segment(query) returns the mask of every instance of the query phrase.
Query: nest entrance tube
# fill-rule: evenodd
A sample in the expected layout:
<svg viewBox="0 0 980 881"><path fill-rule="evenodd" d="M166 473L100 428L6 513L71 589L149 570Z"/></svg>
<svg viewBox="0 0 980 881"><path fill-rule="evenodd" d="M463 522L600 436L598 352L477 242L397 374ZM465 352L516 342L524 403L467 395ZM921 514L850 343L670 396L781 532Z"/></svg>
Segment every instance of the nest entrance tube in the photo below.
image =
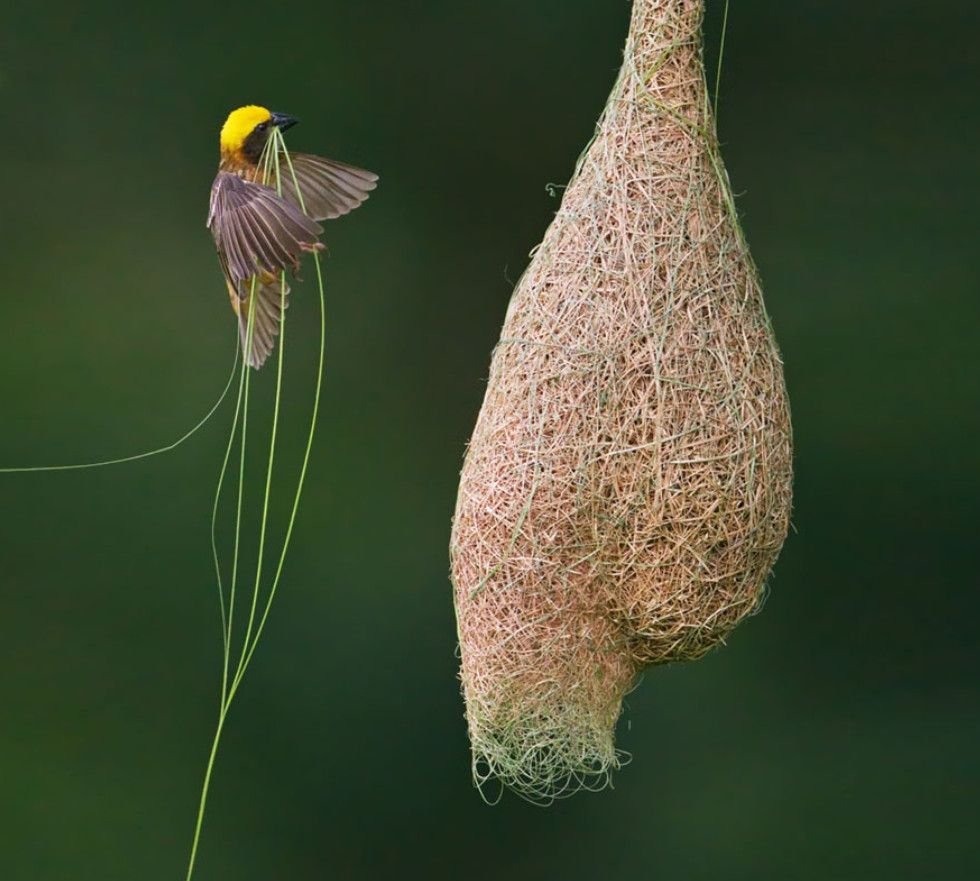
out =
<svg viewBox="0 0 980 881"><path fill-rule="evenodd" d="M450 544L467 721L478 785L493 777L531 800L545 801L604 784L620 761L613 739L622 699L644 666L698 658L717 644L758 604L788 529L791 502L791 430L782 366L719 153L705 80L701 43L702 0L635 0L623 66L592 141L567 189L558 212L515 291L492 360L487 392L463 466Z"/></svg>

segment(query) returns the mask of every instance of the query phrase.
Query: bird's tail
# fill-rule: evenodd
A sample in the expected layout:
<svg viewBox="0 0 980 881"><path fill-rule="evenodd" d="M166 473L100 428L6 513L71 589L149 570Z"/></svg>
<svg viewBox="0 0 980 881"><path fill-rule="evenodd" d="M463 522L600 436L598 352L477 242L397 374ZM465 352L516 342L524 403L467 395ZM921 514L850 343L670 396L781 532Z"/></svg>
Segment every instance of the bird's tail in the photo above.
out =
<svg viewBox="0 0 980 881"><path fill-rule="evenodd" d="M279 334L283 310L288 305L289 285L283 281L284 289L280 289L281 276L263 272L256 280L254 292L255 300L253 323L250 340L249 327L249 301L252 291L251 279L241 283L242 295L231 294L232 305L238 316L240 336L243 354L249 366L255 369L260 368L274 349L276 338Z"/></svg>

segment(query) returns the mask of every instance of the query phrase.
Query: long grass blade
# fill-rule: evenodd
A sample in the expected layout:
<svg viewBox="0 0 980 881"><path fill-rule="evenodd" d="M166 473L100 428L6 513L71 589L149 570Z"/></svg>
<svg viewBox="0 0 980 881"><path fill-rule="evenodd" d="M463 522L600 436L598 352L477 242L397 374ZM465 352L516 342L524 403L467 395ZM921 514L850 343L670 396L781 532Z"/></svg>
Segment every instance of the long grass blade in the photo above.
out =
<svg viewBox="0 0 980 881"><path fill-rule="evenodd" d="M237 370L239 348L236 331L235 357L229 376L223 389L215 402L205 415L191 428L172 443L152 450L116 458L79 463L32 466L0 467L0 474L27 473L80 470L123 464L148 458L174 450L199 431L215 414L225 399L234 379Z"/></svg>

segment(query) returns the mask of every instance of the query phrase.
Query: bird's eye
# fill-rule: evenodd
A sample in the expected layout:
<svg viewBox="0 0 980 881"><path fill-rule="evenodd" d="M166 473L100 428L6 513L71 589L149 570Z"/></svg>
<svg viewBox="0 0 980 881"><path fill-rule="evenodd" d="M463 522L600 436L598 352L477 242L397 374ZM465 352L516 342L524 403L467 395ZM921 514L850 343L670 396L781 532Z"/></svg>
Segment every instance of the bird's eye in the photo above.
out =
<svg viewBox="0 0 980 881"><path fill-rule="evenodd" d="M257 125L257 131L265 131L268 127L268 122L263 122Z"/></svg>

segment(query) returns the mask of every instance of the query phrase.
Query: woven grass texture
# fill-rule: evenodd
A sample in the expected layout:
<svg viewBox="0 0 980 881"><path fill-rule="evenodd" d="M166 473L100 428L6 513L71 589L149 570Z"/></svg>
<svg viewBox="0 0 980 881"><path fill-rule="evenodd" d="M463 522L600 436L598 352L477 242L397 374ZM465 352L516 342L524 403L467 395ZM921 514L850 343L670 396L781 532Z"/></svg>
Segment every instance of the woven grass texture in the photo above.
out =
<svg viewBox="0 0 980 881"><path fill-rule="evenodd" d="M760 604L766 580L787 533L791 503L791 426L779 355L719 153L701 53L701 0L635 0L624 63L593 140L580 161L554 220L515 290L493 358L485 399L464 461L450 545L461 656L461 675L476 783L495 778L530 799L545 801L604 784L621 762L613 737L623 697L647 665L694 659L711 649Z"/></svg>

